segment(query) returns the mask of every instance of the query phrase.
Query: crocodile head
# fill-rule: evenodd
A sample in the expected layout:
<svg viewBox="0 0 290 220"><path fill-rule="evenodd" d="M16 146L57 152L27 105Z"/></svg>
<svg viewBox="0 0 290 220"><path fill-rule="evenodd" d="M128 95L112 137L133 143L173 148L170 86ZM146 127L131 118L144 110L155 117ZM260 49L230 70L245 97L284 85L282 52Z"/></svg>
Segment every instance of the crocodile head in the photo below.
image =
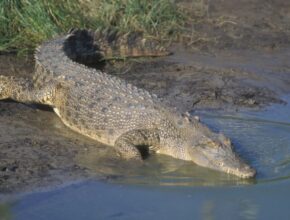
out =
<svg viewBox="0 0 290 220"><path fill-rule="evenodd" d="M201 138L199 142L193 144L194 146L189 147L189 159L193 161L197 165L224 172L235 175L242 178L250 178L255 176L256 171L244 162L237 154L234 150L231 141L222 134L215 134L215 138L214 136L210 138L205 137Z"/></svg>

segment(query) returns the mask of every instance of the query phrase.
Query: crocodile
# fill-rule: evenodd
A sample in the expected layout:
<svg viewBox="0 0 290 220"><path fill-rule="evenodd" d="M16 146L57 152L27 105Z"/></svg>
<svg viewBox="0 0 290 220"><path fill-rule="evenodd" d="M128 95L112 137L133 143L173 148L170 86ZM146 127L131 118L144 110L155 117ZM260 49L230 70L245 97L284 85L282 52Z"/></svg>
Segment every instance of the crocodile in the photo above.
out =
<svg viewBox="0 0 290 220"><path fill-rule="evenodd" d="M2 75L0 79L0 99L11 99L24 103L37 103L51 106L55 112L66 126L79 133L104 144L114 147L118 156L126 161L131 161L143 164L142 149L147 149L149 153L164 154L175 158L192 162L200 166L235 175L242 178L250 178L255 176L256 171L243 160L236 152L229 138L222 134L214 132L196 118L188 114L183 114L165 104L159 97L118 78L100 70L88 67L76 61L84 54L89 54L89 58L99 58L103 55L99 53L94 33L87 30L74 29L65 36L57 37L50 41L44 43L35 51L35 74L33 79L29 79Z"/></svg>
<svg viewBox="0 0 290 220"><path fill-rule="evenodd" d="M144 37L144 33L140 31L136 31L125 33L125 34L111 28L108 28L103 30L101 29L94 32L90 29L91 36L90 40L86 42L87 39L85 35L78 35L86 38L82 41L82 46L75 44L68 43L68 45L65 49L68 56L75 61L79 62L93 68L101 68L105 65L104 61L130 58L149 57L153 57L166 56L171 54L171 52L161 45L157 39L148 38ZM72 32L75 30L72 29L68 32ZM70 37L68 41L72 40Z"/></svg>

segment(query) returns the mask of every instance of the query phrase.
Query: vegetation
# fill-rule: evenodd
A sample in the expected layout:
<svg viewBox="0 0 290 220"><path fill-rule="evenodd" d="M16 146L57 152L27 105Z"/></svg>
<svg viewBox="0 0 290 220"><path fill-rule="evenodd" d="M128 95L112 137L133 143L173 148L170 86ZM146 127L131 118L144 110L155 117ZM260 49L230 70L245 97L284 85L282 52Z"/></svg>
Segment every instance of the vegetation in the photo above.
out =
<svg viewBox="0 0 290 220"><path fill-rule="evenodd" d="M141 30L149 37L156 37L157 39L168 40L175 39L182 30L187 19L187 15L173 0L72 0L0 0L0 52L10 51L31 52L35 47L39 43L50 38L55 35L65 32L73 27L97 29L113 28L124 33L132 31Z"/></svg>

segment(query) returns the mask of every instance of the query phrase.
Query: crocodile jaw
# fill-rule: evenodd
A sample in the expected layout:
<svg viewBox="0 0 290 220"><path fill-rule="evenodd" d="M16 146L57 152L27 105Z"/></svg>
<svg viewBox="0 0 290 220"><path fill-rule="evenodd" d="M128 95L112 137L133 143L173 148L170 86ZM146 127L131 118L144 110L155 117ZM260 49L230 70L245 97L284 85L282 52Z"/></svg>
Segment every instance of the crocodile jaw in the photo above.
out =
<svg viewBox="0 0 290 220"><path fill-rule="evenodd" d="M227 173L230 174L235 175L241 178L251 178L256 175L256 171L247 164L234 152L232 147L228 146L219 146L202 145L196 146L191 148L189 152L192 161L196 164L200 166Z"/></svg>

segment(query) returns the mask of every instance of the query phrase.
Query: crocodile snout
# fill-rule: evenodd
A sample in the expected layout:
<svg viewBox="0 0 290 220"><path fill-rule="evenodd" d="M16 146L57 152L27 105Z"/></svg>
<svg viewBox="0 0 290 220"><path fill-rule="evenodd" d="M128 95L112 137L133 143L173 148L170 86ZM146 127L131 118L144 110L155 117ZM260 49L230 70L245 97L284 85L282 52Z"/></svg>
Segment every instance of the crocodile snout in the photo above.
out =
<svg viewBox="0 0 290 220"><path fill-rule="evenodd" d="M233 170L230 169L228 173L230 173L242 178L250 178L255 177L256 173L256 170L247 165L245 165L245 166L241 168L237 168Z"/></svg>

